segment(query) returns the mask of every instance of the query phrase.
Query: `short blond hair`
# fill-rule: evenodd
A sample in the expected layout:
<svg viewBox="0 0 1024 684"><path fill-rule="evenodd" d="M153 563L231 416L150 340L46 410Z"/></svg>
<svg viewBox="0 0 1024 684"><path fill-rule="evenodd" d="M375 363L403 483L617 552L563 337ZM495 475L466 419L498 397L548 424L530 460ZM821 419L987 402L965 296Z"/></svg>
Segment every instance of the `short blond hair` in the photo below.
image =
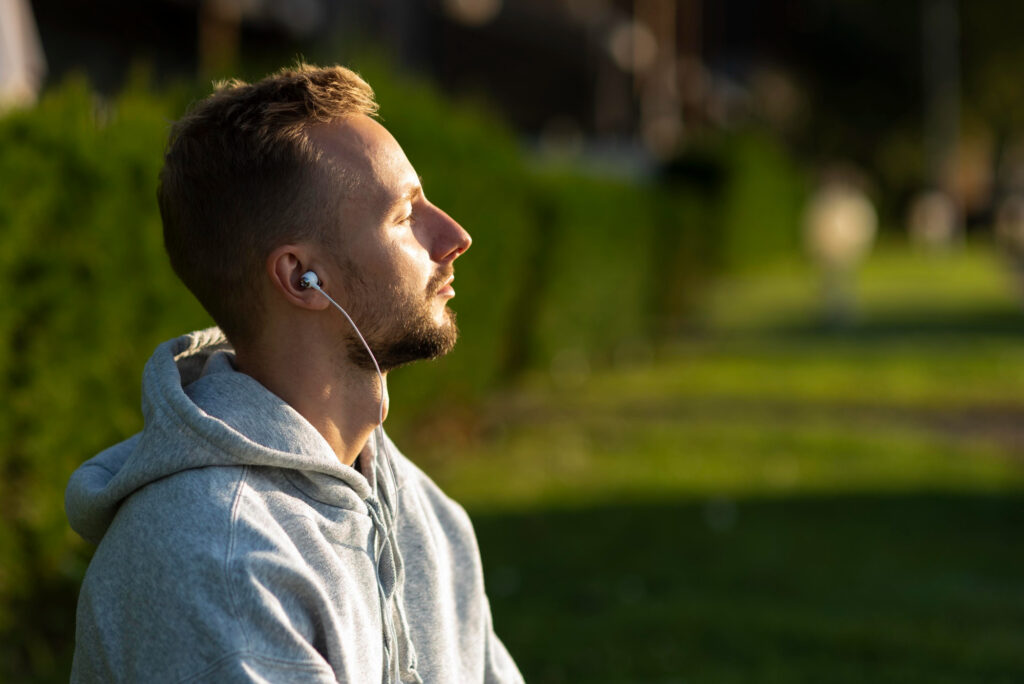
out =
<svg viewBox="0 0 1024 684"><path fill-rule="evenodd" d="M196 104L171 129L157 191L166 249L173 269L235 345L253 340L259 329L263 310L258 283L265 259L274 248L290 242L314 240L329 244L338 230L340 215L336 193L328 192L334 174L321 162L321 153L308 137L310 126L356 115L376 115L377 107L372 89L358 74L341 66L321 67L299 63L251 84L236 79L216 84L214 93Z"/></svg>

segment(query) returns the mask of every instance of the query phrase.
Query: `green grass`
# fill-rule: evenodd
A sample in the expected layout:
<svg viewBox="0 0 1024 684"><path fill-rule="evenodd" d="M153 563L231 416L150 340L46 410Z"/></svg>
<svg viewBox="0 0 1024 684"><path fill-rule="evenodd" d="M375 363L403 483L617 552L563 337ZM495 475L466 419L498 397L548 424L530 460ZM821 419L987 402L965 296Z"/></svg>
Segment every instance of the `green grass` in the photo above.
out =
<svg viewBox="0 0 1024 684"><path fill-rule="evenodd" d="M409 449L446 490L469 508L477 524L497 627L532 682L1007 682L1024 680L1024 578L1024 551L1017 541L1024 517L1024 319L999 262L982 246L938 257L890 249L867 263L859 282L860 310L852 325L839 331L819 323L813 270L791 263L721 281L708 293L699 335L651 352L645 363L535 375L516 390L494 397L481 412L431 424L409 438Z"/></svg>
<svg viewBox="0 0 1024 684"><path fill-rule="evenodd" d="M1024 330L1024 322L1010 314L1021 311L1021 306L1014 296L1014 279L1000 258L987 243L979 241L962 250L945 253L913 252L899 245L884 245L869 258L849 282L859 306L854 328L864 335L906 332L957 332L975 334L987 331L1003 332ZM761 333L813 325L813 316L821 310L819 274L803 260L795 258L787 261L774 261L742 273L725 275L704 293L700 318L717 331L727 333Z"/></svg>

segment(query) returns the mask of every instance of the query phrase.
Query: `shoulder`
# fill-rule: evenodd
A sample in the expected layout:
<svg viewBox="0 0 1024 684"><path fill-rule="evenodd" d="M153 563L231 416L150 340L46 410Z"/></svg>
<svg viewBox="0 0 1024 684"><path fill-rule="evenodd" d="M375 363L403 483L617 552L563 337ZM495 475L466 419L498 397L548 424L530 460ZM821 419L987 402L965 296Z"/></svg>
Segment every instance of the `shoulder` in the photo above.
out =
<svg viewBox="0 0 1024 684"><path fill-rule="evenodd" d="M86 673L102 668L143 679L177 680L219 663L214 669L239 665L225 654L260 653L264 668L270 661L322 670L326 663L312 644L318 643L318 630L333 622L353 631L364 631L374 623L370 603L341 596L353 587L374 589L372 567L365 546L371 522L358 512L319 505L303 496L281 469L250 466L217 466L185 470L147 485L124 502L89 567L79 603L75 667ZM365 590L353 595L375 597L375 593ZM368 659L356 653L355 662Z"/></svg>
<svg viewBox="0 0 1024 684"><path fill-rule="evenodd" d="M95 603L95 609L107 612L125 610L131 601L152 598L158 604L165 598L180 606L183 598L194 595L198 600L207 590L215 593L223 588L225 553L231 536L232 512L246 477L245 467L208 467L186 470L157 480L138 490L123 502L98 546L88 569L83 589ZM210 607L222 604L218 598Z"/></svg>
<svg viewBox="0 0 1024 684"><path fill-rule="evenodd" d="M149 484L125 500L97 548L82 585L77 613L75 668L85 678L130 678L148 672L160 680L176 680L236 648L243 636L233 615L224 574L224 553L230 534L230 505L244 476L244 469L220 467L184 471Z"/></svg>
<svg viewBox="0 0 1024 684"><path fill-rule="evenodd" d="M254 575L271 568L278 573L289 567L295 572L314 574L319 556L338 553L343 546L365 556L366 538L373 523L363 512L326 504L310 498L294 481L301 476L278 467L249 466L214 466L185 470L152 483L125 500L101 546L118 546L117 557L130 552L147 563L140 575L153 577L164 572L176 577L188 576L195 580L201 575L237 585L239 572Z"/></svg>
<svg viewBox="0 0 1024 684"><path fill-rule="evenodd" d="M182 561L199 560L221 548L230 531L231 512L246 476L246 467L220 466L185 470L152 482L129 496L121 505L97 549L93 564L102 563L108 555L116 555L119 559L132 558L146 564L144 576L152 574L165 564L173 564L173 571L180 572L185 567L203 567L190 563L182 566Z"/></svg>

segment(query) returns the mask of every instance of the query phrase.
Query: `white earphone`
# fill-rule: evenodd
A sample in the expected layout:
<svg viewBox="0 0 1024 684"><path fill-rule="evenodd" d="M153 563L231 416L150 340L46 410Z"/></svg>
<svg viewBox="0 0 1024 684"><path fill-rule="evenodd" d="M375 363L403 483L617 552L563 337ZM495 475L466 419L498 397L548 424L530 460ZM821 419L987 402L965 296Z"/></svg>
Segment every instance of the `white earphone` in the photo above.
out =
<svg viewBox="0 0 1024 684"><path fill-rule="evenodd" d="M307 271L300 277L300 288L305 289L313 288L319 290L319 286L321 283L317 275L314 271Z"/></svg>

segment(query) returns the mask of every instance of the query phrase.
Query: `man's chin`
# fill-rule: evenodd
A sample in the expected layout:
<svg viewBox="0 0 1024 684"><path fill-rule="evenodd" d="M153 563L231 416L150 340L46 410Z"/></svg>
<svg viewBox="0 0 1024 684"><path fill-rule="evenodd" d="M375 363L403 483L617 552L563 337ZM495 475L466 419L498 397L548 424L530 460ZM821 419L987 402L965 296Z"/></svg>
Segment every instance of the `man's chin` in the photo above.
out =
<svg viewBox="0 0 1024 684"><path fill-rule="evenodd" d="M447 314L441 325L420 326L412 330L404 331L402 335L389 340L378 340L370 342L382 373L416 361L436 359L452 351L458 338L458 329L453 311L447 310ZM350 340L349 347L350 358L360 367L370 370L374 369L373 363L362 344L357 340Z"/></svg>

